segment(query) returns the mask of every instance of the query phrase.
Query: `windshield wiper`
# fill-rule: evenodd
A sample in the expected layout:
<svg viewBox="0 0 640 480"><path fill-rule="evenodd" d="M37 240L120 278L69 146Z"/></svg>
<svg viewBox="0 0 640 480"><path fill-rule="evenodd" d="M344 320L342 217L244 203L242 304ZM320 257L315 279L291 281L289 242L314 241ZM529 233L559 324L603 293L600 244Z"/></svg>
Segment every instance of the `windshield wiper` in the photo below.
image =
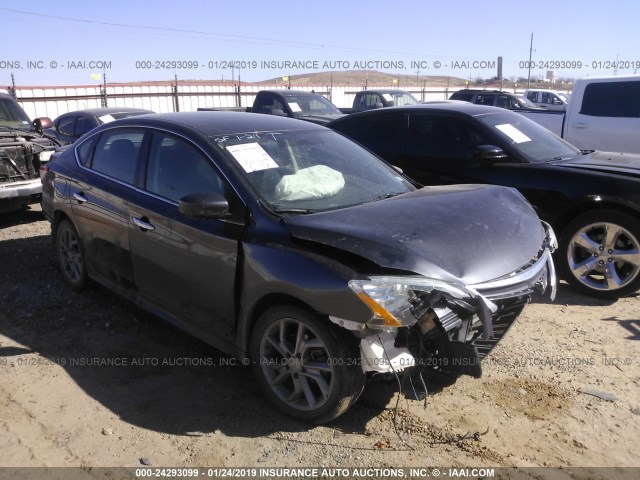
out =
<svg viewBox="0 0 640 480"><path fill-rule="evenodd" d="M315 213L318 211L316 210L311 209L295 208L283 208L281 209L273 209L272 211L277 214L285 214L289 213L294 214L308 214Z"/></svg>
<svg viewBox="0 0 640 480"><path fill-rule="evenodd" d="M390 198L401 195L409 192L392 192L394 193L389 193L376 197L365 202L363 203L369 203L373 202Z"/></svg>

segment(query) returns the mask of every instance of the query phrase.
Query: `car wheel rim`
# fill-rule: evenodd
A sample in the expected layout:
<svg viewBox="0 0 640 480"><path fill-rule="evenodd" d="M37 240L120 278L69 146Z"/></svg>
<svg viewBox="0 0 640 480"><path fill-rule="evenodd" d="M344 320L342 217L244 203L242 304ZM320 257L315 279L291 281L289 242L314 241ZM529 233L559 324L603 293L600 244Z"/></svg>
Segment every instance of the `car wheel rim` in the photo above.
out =
<svg viewBox="0 0 640 480"><path fill-rule="evenodd" d="M64 273L71 282L77 283L82 279L83 265L83 260L79 242L75 234L70 229L66 228L60 232L59 241L59 256L62 268Z"/></svg>
<svg viewBox="0 0 640 480"><path fill-rule="evenodd" d="M585 286L593 289L611 291L620 289L628 285L636 279L640 270L640 243L634 235L624 228L615 224L603 222L588 225L577 231L571 239L567 251L569 266L574 277Z"/></svg>
<svg viewBox="0 0 640 480"><path fill-rule="evenodd" d="M267 383L275 395L288 406L299 411L313 411L322 407L328 400L333 390L335 375L329 352L322 339L315 331L302 322L289 318L283 318L273 323L265 330L260 343L260 360L261 368Z"/></svg>

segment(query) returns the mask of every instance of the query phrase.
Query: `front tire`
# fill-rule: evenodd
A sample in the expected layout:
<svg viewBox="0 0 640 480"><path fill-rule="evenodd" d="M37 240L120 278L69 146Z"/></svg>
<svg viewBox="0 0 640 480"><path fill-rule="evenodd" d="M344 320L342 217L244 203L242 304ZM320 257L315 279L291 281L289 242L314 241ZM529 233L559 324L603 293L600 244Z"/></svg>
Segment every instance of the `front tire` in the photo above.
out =
<svg viewBox="0 0 640 480"><path fill-rule="evenodd" d="M273 404L284 413L300 420L318 423L331 421L343 413L357 400L363 389L366 377L360 366L360 355L357 339L348 332L330 323L328 319L294 306L283 306L269 309L259 318L253 331L250 349L254 372L263 391Z"/></svg>
<svg viewBox="0 0 640 480"><path fill-rule="evenodd" d="M69 220L62 220L58 225L55 232L55 248L56 258L59 268L66 283L75 290L81 290L87 285L87 278L85 261L83 248L78 233Z"/></svg>
<svg viewBox="0 0 640 480"><path fill-rule="evenodd" d="M587 295L609 299L615 299L632 293L640 289L640 221L625 213L612 210L598 210L580 215L564 228L560 241L560 248L558 253L559 265L566 280L577 290Z"/></svg>

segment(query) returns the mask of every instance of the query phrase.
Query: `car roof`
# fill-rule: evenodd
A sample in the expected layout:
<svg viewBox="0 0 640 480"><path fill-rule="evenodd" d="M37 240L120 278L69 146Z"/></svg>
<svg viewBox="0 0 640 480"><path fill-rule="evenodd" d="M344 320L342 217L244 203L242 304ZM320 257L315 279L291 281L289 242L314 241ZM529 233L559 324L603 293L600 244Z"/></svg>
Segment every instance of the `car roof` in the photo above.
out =
<svg viewBox="0 0 640 480"><path fill-rule="evenodd" d="M497 107L474 104L469 102L452 100L444 100L440 101L435 101L428 103L424 103L400 106L390 107L382 109L375 109L348 115L330 122L329 126L347 121L351 118L355 119L359 118L363 118L369 115L386 115L400 111L409 112L419 110L426 110L440 112L452 112L475 116L493 113L499 113L503 114L510 111L506 109Z"/></svg>
<svg viewBox="0 0 640 480"><path fill-rule="evenodd" d="M465 88L452 93L466 92L471 93L499 93L503 94L514 95L511 93L506 91L494 89L473 89Z"/></svg>
<svg viewBox="0 0 640 480"><path fill-rule="evenodd" d="M128 125L172 128L195 130L206 136L213 136L240 133L253 133L275 131L308 130L327 130L325 127L301 120L271 115L245 112L221 111L200 111L196 112L182 112L134 116L112 122L106 125Z"/></svg>
<svg viewBox="0 0 640 480"><path fill-rule="evenodd" d="M365 92L384 93L409 93L404 90L398 89L394 89L390 88L388 89L369 89L362 91Z"/></svg>
<svg viewBox="0 0 640 480"><path fill-rule="evenodd" d="M264 92L275 93L279 94L286 97L288 96L311 95L320 95L315 92L305 91L301 90L279 89L274 89L272 90L263 90Z"/></svg>
<svg viewBox="0 0 640 480"><path fill-rule="evenodd" d="M94 108L82 109L68 112L59 116L64 116L72 114L85 113L97 116L115 113L141 112L150 113L154 113L153 111L145 109L140 108L124 107L100 107Z"/></svg>

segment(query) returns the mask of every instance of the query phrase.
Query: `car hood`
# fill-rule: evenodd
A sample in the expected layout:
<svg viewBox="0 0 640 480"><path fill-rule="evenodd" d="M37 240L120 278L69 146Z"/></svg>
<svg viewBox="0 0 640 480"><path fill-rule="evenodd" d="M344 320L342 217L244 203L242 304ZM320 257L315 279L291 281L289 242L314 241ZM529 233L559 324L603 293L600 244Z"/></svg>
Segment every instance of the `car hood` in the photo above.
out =
<svg viewBox="0 0 640 480"><path fill-rule="evenodd" d="M411 271L427 277L450 281L460 281L468 285L484 282L512 273L529 263L538 253L544 238L544 230L536 214L530 205L516 190L504 187L483 185L454 185L456 186L428 187L395 197L339 210L306 215L287 215L284 221L293 237L326 245L364 257L382 267Z"/></svg>
<svg viewBox="0 0 640 480"><path fill-rule="evenodd" d="M629 153L606 152L596 151L561 163L560 165L565 167L586 169L594 171L626 175L640 178L640 155Z"/></svg>

